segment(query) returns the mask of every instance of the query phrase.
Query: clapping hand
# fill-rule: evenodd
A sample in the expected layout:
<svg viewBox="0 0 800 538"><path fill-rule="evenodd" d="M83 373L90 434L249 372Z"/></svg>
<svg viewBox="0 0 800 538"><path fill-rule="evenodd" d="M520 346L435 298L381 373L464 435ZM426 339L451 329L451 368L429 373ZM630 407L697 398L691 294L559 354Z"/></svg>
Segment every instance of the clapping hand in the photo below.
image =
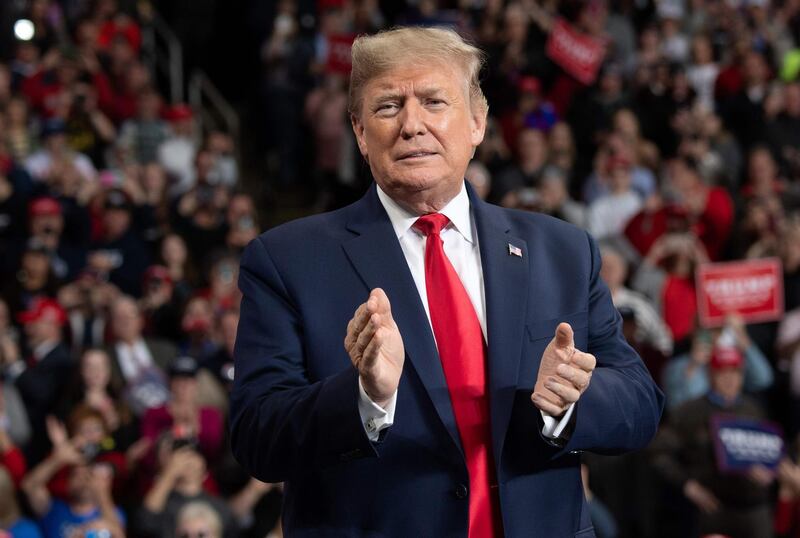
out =
<svg viewBox="0 0 800 538"><path fill-rule="evenodd" d="M382 288L376 288L371 292L367 301L359 306L348 324L344 344L353 364L359 372L362 385L368 396L377 404L383 407L387 404L397 389L402 372L405 354L402 337L392 315L389 300Z"/></svg>
<svg viewBox="0 0 800 538"><path fill-rule="evenodd" d="M579 351L575 348L573 331L569 323L560 323L557 328L555 336L548 345L542 356L536 384L531 398L534 404L543 412L554 417L560 417L570 405L576 402L589 385L596 361L593 355Z"/></svg>

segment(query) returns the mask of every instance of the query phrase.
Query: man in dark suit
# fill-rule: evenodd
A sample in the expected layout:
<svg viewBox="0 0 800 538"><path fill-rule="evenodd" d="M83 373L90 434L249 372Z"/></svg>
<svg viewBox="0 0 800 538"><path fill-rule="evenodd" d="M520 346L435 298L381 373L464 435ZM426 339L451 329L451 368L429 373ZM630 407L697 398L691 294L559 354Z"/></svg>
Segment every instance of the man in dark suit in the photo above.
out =
<svg viewBox="0 0 800 538"><path fill-rule="evenodd" d="M339 211L296 221L267 232L251 243L243 255L239 282L243 297L235 354L235 380L230 402L233 453L254 476L265 481L285 481L284 530L288 536L544 536L595 536L582 492L578 452L585 450L615 453L644 447L655 433L664 399L639 359L620 334L620 319L599 276L600 258L593 240L584 231L546 216L505 210L480 201L462 179L468 163L484 134L487 107L479 86L480 52L449 30L399 29L355 40L350 93L351 119L361 153L369 164L376 183L360 201Z"/></svg>
<svg viewBox="0 0 800 538"><path fill-rule="evenodd" d="M66 314L58 302L48 298L38 297L32 301L27 310L18 313L18 320L24 327L28 352L27 357L4 357L6 361L4 375L13 380L21 396L27 411L33 435L24 452L29 465L35 465L46 455L50 445L46 432L45 421L48 414L52 413L61 396L65 383L70 377L74 364L67 347L62 340L62 327L66 320Z"/></svg>
<svg viewBox="0 0 800 538"><path fill-rule="evenodd" d="M177 356L177 350L170 342L155 339L145 338L142 333L144 326L144 319L138 304L132 297L123 296L114 301L111 311L112 340L108 348L111 359L112 382L123 390L127 403L137 415L143 414L147 409L163 405L169 397L167 378L165 373L170 363Z"/></svg>

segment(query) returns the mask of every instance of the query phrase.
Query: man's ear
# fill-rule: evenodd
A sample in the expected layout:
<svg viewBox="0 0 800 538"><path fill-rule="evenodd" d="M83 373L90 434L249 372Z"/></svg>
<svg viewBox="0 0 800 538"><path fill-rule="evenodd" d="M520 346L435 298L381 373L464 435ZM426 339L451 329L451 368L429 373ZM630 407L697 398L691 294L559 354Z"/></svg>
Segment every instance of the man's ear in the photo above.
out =
<svg viewBox="0 0 800 538"><path fill-rule="evenodd" d="M351 114L350 116L352 128L356 138L360 152L364 158L368 161L368 155L366 142L364 133L365 129L363 124L360 120L355 114Z"/></svg>
<svg viewBox="0 0 800 538"><path fill-rule="evenodd" d="M474 148L480 145L484 139L487 122L487 112L483 107L477 106L473 106L471 112L471 119L470 123L471 127L471 142Z"/></svg>

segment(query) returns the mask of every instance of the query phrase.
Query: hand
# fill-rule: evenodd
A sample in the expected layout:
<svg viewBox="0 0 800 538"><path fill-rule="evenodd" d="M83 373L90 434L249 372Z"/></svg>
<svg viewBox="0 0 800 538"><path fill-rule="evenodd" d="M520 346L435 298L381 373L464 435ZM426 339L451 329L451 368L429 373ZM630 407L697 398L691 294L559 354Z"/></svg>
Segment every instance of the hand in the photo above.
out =
<svg viewBox="0 0 800 538"><path fill-rule="evenodd" d="M190 447L183 447L174 451L171 455L164 469L164 477L173 483L185 476L189 473L193 466L194 460L199 455Z"/></svg>
<svg viewBox="0 0 800 538"><path fill-rule="evenodd" d="M16 342L7 334L2 334L0 337L0 365L10 366L20 358L19 348Z"/></svg>
<svg viewBox="0 0 800 538"><path fill-rule="evenodd" d="M726 325L730 327L734 331L737 347L743 352L747 350L750 346L750 339L746 329L746 326L742 317L738 312L731 312L726 315L725 319Z"/></svg>
<svg viewBox="0 0 800 538"><path fill-rule="evenodd" d="M536 384L531 398L536 407L545 413L554 417L560 417L571 404L577 401L589 385L592 373L596 365L596 360L593 355L579 351L574 346L574 336L571 326L567 323L560 323L556 330L556 334L545 350L542 356Z"/></svg>
<svg viewBox="0 0 800 538"><path fill-rule="evenodd" d="M152 447L153 443L150 438L142 437L131 445L127 450L125 454L126 462L128 463L128 467L131 468L137 465L139 461L145 457Z"/></svg>
<svg viewBox="0 0 800 538"><path fill-rule="evenodd" d="M382 407L386 405L397 390L402 372L405 355L402 337L392 315L388 298L382 289L376 288L371 292L367 301L359 306L348 325L344 344L353 364L359 372L364 390L373 401Z"/></svg>
<svg viewBox="0 0 800 538"><path fill-rule="evenodd" d="M174 451L167 465L165 472L167 478L173 486L180 481L186 481L202 483L206 473L205 461L202 455L190 447L184 447Z"/></svg>
<svg viewBox="0 0 800 538"><path fill-rule="evenodd" d="M88 265L97 271L103 273L111 272L115 267L114 261L107 252L100 251L89 254L88 259Z"/></svg>
<svg viewBox="0 0 800 538"><path fill-rule="evenodd" d="M768 487L772 483L775 478L775 473L763 465L757 464L750 467L748 471L748 477L757 484L763 487Z"/></svg>
<svg viewBox="0 0 800 538"><path fill-rule="evenodd" d="M662 259L672 252L673 236L672 234L664 234L659 237L651 246L646 255L645 262L653 266L658 265Z"/></svg>
<svg viewBox="0 0 800 538"><path fill-rule="evenodd" d="M69 441L65 427L57 418L49 414L46 418L46 427L49 439L53 447L56 448L62 445L70 443Z"/></svg>
<svg viewBox="0 0 800 538"><path fill-rule="evenodd" d="M689 356L691 361L691 365L700 367L706 365L710 360L712 349L711 344L706 342L695 339L690 350Z"/></svg>
<svg viewBox="0 0 800 538"><path fill-rule="evenodd" d="M777 470L777 476L781 489L785 490L793 496L800 494L800 467L787 458L784 458L779 464Z"/></svg>
<svg viewBox="0 0 800 538"><path fill-rule="evenodd" d="M717 511L720 506L720 502L712 492L707 489L694 479L690 479L684 484L683 491L684 495L702 511L707 514L711 514Z"/></svg>

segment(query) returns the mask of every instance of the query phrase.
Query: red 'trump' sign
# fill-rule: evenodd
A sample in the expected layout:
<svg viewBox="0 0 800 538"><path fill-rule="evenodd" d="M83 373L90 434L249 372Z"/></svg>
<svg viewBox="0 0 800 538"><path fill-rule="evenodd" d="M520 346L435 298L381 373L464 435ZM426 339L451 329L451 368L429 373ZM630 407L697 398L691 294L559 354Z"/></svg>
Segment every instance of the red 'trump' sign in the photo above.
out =
<svg viewBox="0 0 800 538"><path fill-rule="evenodd" d="M355 35L351 34L338 34L328 36L328 52L326 68L328 72L338 73L349 76L352 66L351 50Z"/></svg>
<svg viewBox="0 0 800 538"><path fill-rule="evenodd" d="M705 264L698 267L696 276L698 309L701 325L705 327L716 327L723 324L727 313L738 313L747 322L775 321L781 318L784 311L783 297L782 270L780 262L776 257L736 262Z"/></svg>
<svg viewBox="0 0 800 538"><path fill-rule="evenodd" d="M569 23L562 19L558 19L554 23L547 41L546 48L547 55L566 72L585 85L591 85L595 80L600 66L605 54L605 43L601 40L581 33L574 29Z"/></svg>

